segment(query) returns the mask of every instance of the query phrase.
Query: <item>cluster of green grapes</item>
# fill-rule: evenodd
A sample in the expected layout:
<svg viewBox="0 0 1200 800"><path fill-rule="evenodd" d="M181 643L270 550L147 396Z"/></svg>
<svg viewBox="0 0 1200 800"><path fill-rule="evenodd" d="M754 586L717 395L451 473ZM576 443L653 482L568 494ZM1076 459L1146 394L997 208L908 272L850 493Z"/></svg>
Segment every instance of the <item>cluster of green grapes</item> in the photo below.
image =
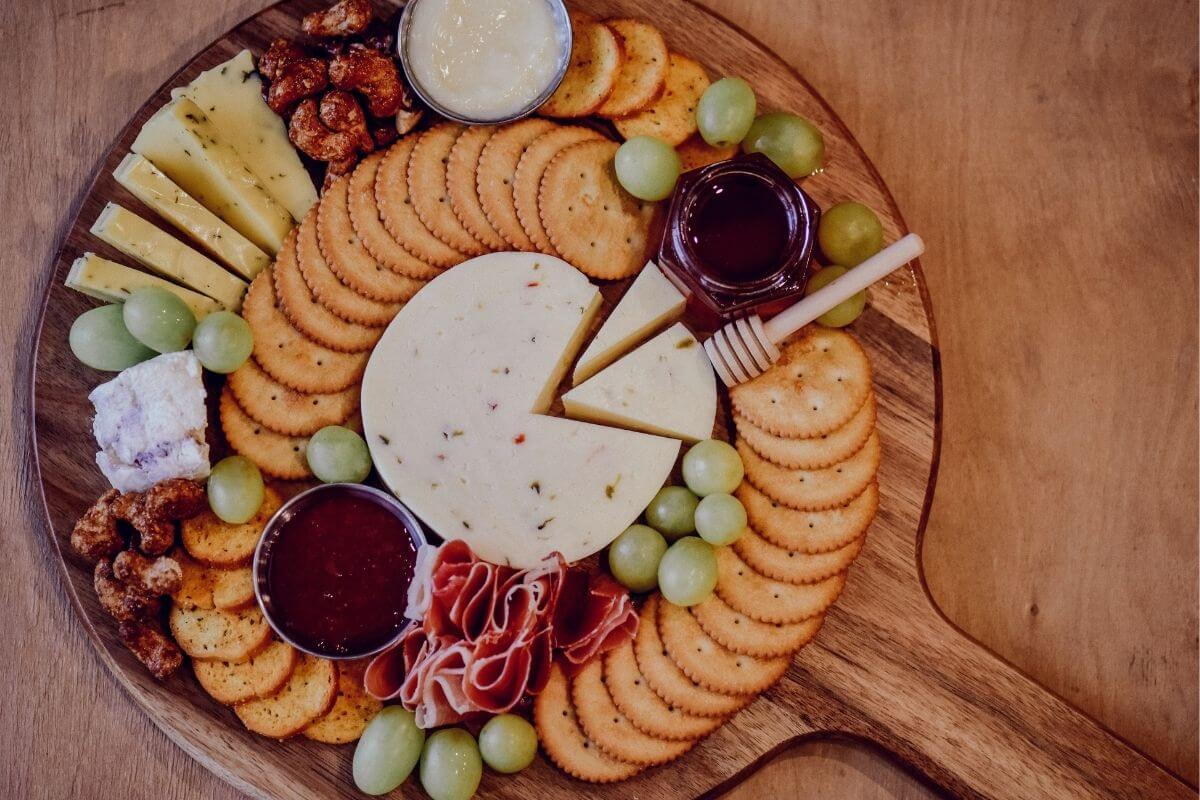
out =
<svg viewBox="0 0 1200 800"><path fill-rule="evenodd" d="M686 486L668 486L659 491L645 511L645 524L633 524L613 542L608 551L607 560L612 576L633 592L647 592L657 587L668 601L684 607L701 603L710 596L717 582L717 565L714 547L733 544L747 528L747 515L742 503L731 494L741 482L744 474L741 458L732 446L721 440L706 440L695 445L684 455L682 470Z"/></svg>
<svg viewBox="0 0 1200 800"><path fill-rule="evenodd" d="M442 728L428 736L416 724L414 715L400 706L388 706L381 710L369 723L357 744L352 763L353 778L358 789L369 796L387 794L402 784L419 764L419 779L422 787L433 800L466 800L474 795L481 781L483 764L500 773L511 774L524 769L534 760L538 745L537 732L528 721L518 715L502 714L491 718L480 730L478 741L463 727Z"/></svg>

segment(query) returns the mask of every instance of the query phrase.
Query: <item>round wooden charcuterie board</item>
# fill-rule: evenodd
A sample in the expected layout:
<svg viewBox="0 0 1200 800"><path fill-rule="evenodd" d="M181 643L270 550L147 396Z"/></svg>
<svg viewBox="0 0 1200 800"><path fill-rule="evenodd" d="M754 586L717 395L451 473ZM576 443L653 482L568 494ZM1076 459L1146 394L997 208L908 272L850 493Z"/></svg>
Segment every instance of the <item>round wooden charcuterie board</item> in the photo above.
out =
<svg viewBox="0 0 1200 800"><path fill-rule="evenodd" d="M620 784L599 787L573 780L542 759L517 776L485 775L482 794L528 799L570 793L580 796L665 798L713 793L733 784L762 761L799 738L826 735L852 736L883 748L946 790L962 796L1062 797L1105 794L1117 779L1130 796L1170 796L1181 791L1170 776L954 629L930 602L919 567L920 546L937 472L941 417L939 361L930 303L918 262L871 288L869 308L852 328L872 359L883 459L879 474L880 510L844 593L815 642L802 650L779 683L685 757ZM91 568L67 546L73 522L107 487L94 464L89 392L101 378L75 361L66 338L73 319L93 303L62 284L72 260L85 250L108 251L87 230L106 202L113 200L137 209L140 204L110 176L145 121L180 84L247 47L261 53L273 38L298 34L301 15L322 4L317 0L286 0L241 23L196 56L147 100L111 146L76 209L53 267L37 342L32 391L36 458L47 511L46 533L60 556L65 583L103 662L163 731L207 767L253 797L357 797L350 774L350 750L298 738L280 743L246 732L231 712L202 693L187 669L159 684L125 650L92 592ZM702 61L712 75L741 74L755 87L762 108L794 111L813 121L824 133L828 153L824 171L805 180L804 187L822 206L851 197L878 211L890 242L908 230L880 175L830 107L794 70L736 27L688 0L580 0L569 5L599 18L637 16L661 28L671 48Z"/></svg>

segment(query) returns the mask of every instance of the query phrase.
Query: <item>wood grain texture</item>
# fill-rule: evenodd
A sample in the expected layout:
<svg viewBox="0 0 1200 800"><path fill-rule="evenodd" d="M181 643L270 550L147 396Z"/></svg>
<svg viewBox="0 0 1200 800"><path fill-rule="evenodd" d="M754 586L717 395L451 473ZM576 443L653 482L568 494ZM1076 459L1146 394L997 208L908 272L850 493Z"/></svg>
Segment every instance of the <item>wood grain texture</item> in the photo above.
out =
<svg viewBox="0 0 1200 800"><path fill-rule="evenodd" d="M973 613L971 630L1144 747L1194 777L1195 739L1195 336L1194 25L1194 9L1163 4L1133 20L1113 4L1038 6L1038 25L983 3L948 14L940 4L916 3L881 15L875 3L726 2L712 3L778 49L829 95L872 153L938 258L929 261L950 382L956 368L961 390L988 393L957 405L949 392L946 462L925 556L932 577L946 559L937 599L954 613ZM0 128L5 164L3 206L11 223L0 234L11 309L29 309L70 206L101 150L161 77L258 3L187 4L15 2L0 8L1 30L23 32L3 53L6 107L21 124ZM26 687L4 714L39 744L30 757L18 743L4 745L0 782L32 796L92 796L99 791L127 797L225 797L233 795L156 733L99 668L54 578L52 556L38 532L22 427L29 320L15 313L5 320L0 342L13 361L12 408L0 445L18 470L6 474L0 499L16 524L3 528L15 574L0 585L5 607L13 611L23 652L0 663L4 685ZM1101 322L1155 322L1154 331L1181 340L1164 369L1149 336L1093 341L1087 329L1045 319L1038 333L1048 344L1038 375L1066 373L1054 397L1088 413L1071 415L1024 403L1030 353L989 343L1017 320L1061 310L1024 284L993 304L995 283L960 266L1028 261L1047 246L1063 267L1036 272L1049 287L1076 293L1101 277L1090 303L1108 306ZM860 752L833 762L807 744L760 774L776 792L866 792L864 784L841 776L852 762L878 776L867 783L906 792L890 766ZM1114 233L1112 198L1076 189L1092 171L1149 201L1167 230L1131 223ZM1067 198L1064 241L1025 242L1027 230L1041 221L1040 206L1010 202L1031 186L1034 199ZM1086 456L1098 444L1138 463L1117 492L1079 494L1114 471ZM1168 558L1117 560L1107 549L1127 530L1152 534ZM1172 270L1184 278L1178 314L1145 315L1160 304L1160 276ZM1177 424L1132 425L1122 409L1170 406ZM1034 104L1022 82L1004 83L1015 68L1038 73L1046 99ZM1151 252L1157 269L1110 271L1110 251L1130 263ZM1099 616L1090 606L1113 595L1135 599ZM1020 591L1036 585L1041 612L1032 620ZM1028 466L1049 452L1057 481ZM1140 169L1130 170L1121 147L1135 139ZM944 507L954 522L940 542L935 536ZM112 753L145 752L149 770ZM1163 581L1181 583L1186 603L1162 589ZM1129 291L1142 317L1121 314ZM921 103L896 102L919 86ZM1179 475L1182 489L1162 480L1163 473ZM1109 370L1113 358L1139 369ZM1112 24L1129 36L1100 36ZM1109 126L1090 126L1098 108ZM1132 526L1135 511L1155 524ZM1006 198L1004 214L994 213L996 197ZM1153 115L1152 131L1133 124ZM51 101L26 89L45 86ZM1013 170L1013 152L1028 160Z"/></svg>

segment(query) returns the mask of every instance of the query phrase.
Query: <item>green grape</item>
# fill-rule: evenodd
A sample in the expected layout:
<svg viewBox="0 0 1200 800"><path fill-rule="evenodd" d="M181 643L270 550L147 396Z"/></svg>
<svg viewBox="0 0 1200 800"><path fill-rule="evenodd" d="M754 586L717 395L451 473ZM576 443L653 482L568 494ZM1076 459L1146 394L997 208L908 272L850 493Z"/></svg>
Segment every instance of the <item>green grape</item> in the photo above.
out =
<svg viewBox="0 0 1200 800"><path fill-rule="evenodd" d="M657 571L660 560L667 549L667 542L658 531L645 525L635 524L626 529L610 546L607 556L609 568L616 580L633 592L647 592L657 587Z"/></svg>
<svg viewBox="0 0 1200 800"><path fill-rule="evenodd" d="M623 188L632 195L646 201L662 200L671 194L681 171L681 161L675 150L666 142L650 136L635 136L622 144L616 154L614 162L617 177Z"/></svg>
<svg viewBox="0 0 1200 800"><path fill-rule="evenodd" d="M659 491L645 510L645 517L648 524L669 540L674 540L694 531L694 512L699 501L696 495L683 486L667 486Z"/></svg>
<svg viewBox="0 0 1200 800"><path fill-rule="evenodd" d="M354 782L359 790L368 795L381 795L392 791L407 779L420 759L426 735L416 724L414 715L400 706L393 705L382 708L365 728L355 748L352 764Z"/></svg>
<svg viewBox="0 0 1200 800"><path fill-rule="evenodd" d="M74 354L82 363L97 370L120 371L155 356L156 352L146 347L131 334L124 323L122 305L114 304L91 309L78 316L70 328L69 343Z"/></svg>
<svg viewBox="0 0 1200 800"><path fill-rule="evenodd" d="M793 179L812 174L822 166L824 154L824 142L820 131L807 120L790 113L778 112L762 115L755 120L742 143L745 153L761 152L772 160Z"/></svg>
<svg viewBox="0 0 1200 800"><path fill-rule="evenodd" d="M306 450L307 463L319 480L328 483L359 483L365 480L372 468L372 463L367 445L361 436L349 429L341 426L326 426L312 436Z"/></svg>
<svg viewBox="0 0 1200 800"><path fill-rule="evenodd" d="M479 749L484 762L490 767L498 772L508 774L519 772L531 764L537 752L538 740L535 728L525 718L512 714L501 714L490 719L482 728L479 735Z"/></svg>
<svg viewBox="0 0 1200 800"><path fill-rule="evenodd" d="M739 538L746 529L748 523L746 510L740 501L729 494L711 494L701 500L696 510L695 516L697 533L706 541L715 546L722 546L731 544Z"/></svg>
<svg viewBox="0 0 1200 800"><path fill-rule="evenodd" d="M136 290L126 300L123 307L123 320L130 333L146 346L161 353L178 351L186 348L191 339L196 323L195 317L186 304L175 294L164 288L152 286Z"/></svg>
<svg viewBox="0 0 1200 800"><path fill-rule="evenodd" d="M817 318L818 323L828 327L843 327L853 322L861 315L866 303L866 290L857 293ZM821 269L810 278L806 287L806 295L812 294L843 275L848 271L846 267L838 266L830 266Z"/></svg>
<svg viewBox="0 0 1200 800"><path fill-rule="evenodd" d="M193 351L203 366L212 372L227 374L235 371L249 358L253 345L253 335L249 326L243 318L229 311L220 311L208 315L197 324L193 336Z"/></svg>
<svg viewBox="0 0 1200 800"><path fill-rule="evenodd" d="M264 496L264 485L262 475L255 464L243 456L231 456L223 459L212 468L207 484L207 495L210 507L219 518L231 524L241 524L253 518L261 506Z"/></svg>
<svg viewBox="0 0 1200 800"><path fill-rule="evenodd" d="M422 786L433 800L466 800L475 794L482 776L482 763L479 748L475 740L467 730L456 727L438 730L427 738L420 760L420 779Z"/></svg>
<svg viewBox="0 0 1200 800"><path fill-rule="evenodd" d="M835 205L822 213L818 228L818 239L822 251L834 264L850 267L856 266L882 249L884 241L883 227L877 215L868 207L858 202L846 201Z"/></svg>
<svg viewBox="0 0 1200 800"><path fill-rule="evenodd" d="M694 444L683 457L682 472L684 480L690 490L701 497L716 493L732 493L743 480L744 470L741 458L734 447L725 441L710 439Z"/></svg>
<svg viewBox="0 0 1200 800"><path fill-rule="evenodd" d="M696 108L696 118L700 134L710 146L723 147L737 144L744 139L754 121L756 110L756 99L753 90L745 80L737 77L725 77L710 85L703 94Z"/></svg>
<svg viewBox="0 0 1200 800"><path fill-rule="evenodd" d="M661 594L671 603L682 606L696 605L707 599L715 588L717 580L717 563L714 548L707 542L695 536L688 536L678 540L667 550L659 564L658 579Z"/></svg>

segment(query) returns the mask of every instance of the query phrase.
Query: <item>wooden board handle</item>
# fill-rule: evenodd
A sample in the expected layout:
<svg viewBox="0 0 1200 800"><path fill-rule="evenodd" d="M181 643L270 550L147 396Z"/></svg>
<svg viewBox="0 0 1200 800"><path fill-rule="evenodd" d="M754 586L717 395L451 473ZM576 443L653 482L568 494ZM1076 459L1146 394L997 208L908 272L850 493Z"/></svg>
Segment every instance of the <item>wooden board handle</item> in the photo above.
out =
<svg viewBox="0 0 1200 800"><path fill-rule="evenodd" d="M1023 800L1098 797L1163 798L1196 798L1194 790L953 627L921 596L920 603L906 604L917 617L901 627L853 615L830 626L834 641L817 642L819 666L802 659L819 692L836 682L838 706L830 709L830 723L887 749L957 796L972 798L1019 798Z"/></svg>

